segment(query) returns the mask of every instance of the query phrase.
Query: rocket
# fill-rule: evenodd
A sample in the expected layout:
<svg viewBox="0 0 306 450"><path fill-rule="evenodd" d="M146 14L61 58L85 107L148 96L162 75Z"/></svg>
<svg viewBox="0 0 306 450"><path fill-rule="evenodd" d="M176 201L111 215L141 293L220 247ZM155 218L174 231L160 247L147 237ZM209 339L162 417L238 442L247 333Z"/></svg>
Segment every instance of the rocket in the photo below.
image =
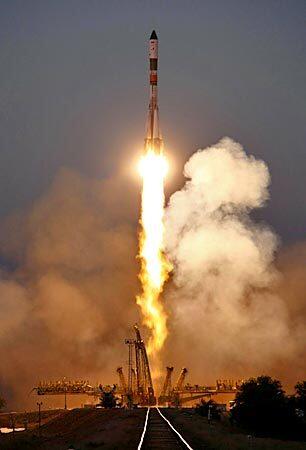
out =
<svg viewBox="0 0 306 450"><path fill-rule="evenodd" d="M150 73L149 81L150 83L150 96L148 118L147 125L147 129L145 141L145 151L152 150L158 153L162 153L162 139L159 126L158 96L158 91L157 87L158 75L157 68L158 70L158 39L155 30L153 30L150 37L149 44L149 51Z"/></svg>

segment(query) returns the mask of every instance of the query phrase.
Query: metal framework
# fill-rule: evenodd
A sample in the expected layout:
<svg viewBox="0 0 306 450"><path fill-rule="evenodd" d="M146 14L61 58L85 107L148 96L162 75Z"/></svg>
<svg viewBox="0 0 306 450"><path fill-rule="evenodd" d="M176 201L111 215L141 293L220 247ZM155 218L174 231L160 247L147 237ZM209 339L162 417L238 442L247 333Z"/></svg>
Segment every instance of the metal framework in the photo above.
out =
<svg viewBox="0 0 306 450"><path fill-rule="evenodd" d="M72 380L65 378L54 381L42 381L38 383L38 386L34 387L33 390L36 391L37 395L80 395L82 394L95 396L99 397L99 387L90 385L88 380Z"/></svg>
<svg viewBox="0 0 306 450"><path fill-rule="evenodd" d="M117 367L117 372L119 379L119 383L112 388L112 392L118 396L121 396L123 403L130 405L134 404L154 406L156 402L148 357L144 341L142 339L138 326L134 325L135 339L126 339L125 342L129 348L128 377L127 383L122 367ZM101 385L93 386L86 380L72 380L64 378L56 381L41 381L33 390L39 395L66 395L81 395L83 394L93 396L97 398L101 396L101 392L108 391L110 387Z"/></svg>
<svg viewBox="0 0 306 450"><path fill-rule="evenodd" d="M138 399L140 404L155 405L156 403L156 399L154 395L154 391L151 374L148 358L144 342L141 337L139 329L137 325L135 325L134 328L136 334L135 347L136 373L136 383L137 393Z"/></svg>
<svg viewBox="0 0 306 450"><path fill-rule="evenodd" d="M172 379L173 367L166 367L166 375L161 393L159 397L159 404L161 404L165 402L167 402L167 400L171 394L172 388Z"/></svg>
<svg viewBox="0 0 306 450"><path fill-rule="evenodd" d="M129 348L128 376L127 401L128 404L132 403L142 405L155 405L156 401L148 357L146 350L145 344L141 337L140 331L137 325L134 325L135 339L126 339L125 342ZM133 351L134 349L135 361L135 369L133 366Z"/></svg>
<svg viewBox="0 0 306 450"><path fill-rule="evenodd" d="M128 370L127 382L122 367L117 367L117 372L120 382L112 387L99 385L93 386L86 380L73 380L66 378L54 381L41 381L33 390L39 395L64 395L66 405L66 395L87 395L97 397L101 397L101 392L107 392L111 389L112 393L117 396L121 396L121 403L130 406L137 404L143 406L152 406L156 404L156 401L148 357L144 341L142 339L138 326L134 324L135 339L126 339L125 342L128 346L129 351ZM174 386L172 386L173 367L166 367L166 374L161 392L157 402L161 405L180 406L190 401L206 397L210 397L220 394L235 394L241 385L243 381L225 380L217 379L215 386L199 385L191 385L185 382L188 371L185 367L181 370L180 374Z"/></svg>
<svg viewBox="0 0 306 450"><path fill-rule="evenodd" d="M187 368L182 368L181 372L177 381L175 388L177 390L181 390L183 386L186 376L188 372Z"/></svg>
<svg viewBox="0 0 306 450"><path fill-rule="evenodd" d="M158 399L158 403L161 405L180 406L191 401L205 397L210 397L220 394L235 394L243 382L243 380L233 381L235 380L217 380L214 386L202 385L204 386L196 385L184 384L186 376L188 372L186 368L183 368L174 387L172 389L169 385L169 380L171 380L173 369L168 367L167 366L165 379L162 391Z"/></svg>
<svg viewBox="0 0 306 450"><path fill-rule="evenodd" d="M119 378L119 389L123 392L121 393L126 394L127 392L127 386L124 374L123 373L123 368L118 366L117 371Z"/></svg>

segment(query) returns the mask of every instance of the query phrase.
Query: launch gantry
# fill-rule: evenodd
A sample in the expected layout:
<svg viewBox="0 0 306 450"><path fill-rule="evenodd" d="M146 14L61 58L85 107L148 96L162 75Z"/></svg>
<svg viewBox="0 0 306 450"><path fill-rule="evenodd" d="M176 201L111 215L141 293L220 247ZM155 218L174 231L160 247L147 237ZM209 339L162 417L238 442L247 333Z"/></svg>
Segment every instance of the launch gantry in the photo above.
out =
<svg viewBox="0 0 306 450"><path fill-rule="evenodd" d="M220 394L235 394L241 385L243 381L241 380L236 381L232 380L217 380L215 385L211 386L203 385L197 385L185 384L185 381L188 370L185 368L182 369L175 385L171 388L171 380L173 371L173 367L167 367L165 379L162 391L158 399L158 403L161 405L175 406L177 407L192 401L206 397L210 398L213 396Z"/></svg>
<svg viewBox="0 0 306 450"><path fill-rule="evenodd" d="M183 385L187 374L188 372L187 368L183 368L180 374L175 387L175 390L179 391L182 390Z"/></svg>
<svg viewBox="0 0 306 450"><path fill-rule="evenodd" d="M117 372L119 379L118 385L108 386L110 385L103 386L102 384L91 386L87 380L72 380L65 378L55 381L50 381L40 382L32 389L39 395L65 395L80 395L84 394L98 398L111 390L116 397L122 399L122 404L132 405L151 406L155 405L156 401L148 357L144 341L142 339L138 326L134 325L135 339L126 339L125 342L129 347L129 356L128 377L127 382L122 367L117 367Z"/></svg>
<svg viewBox="0 0 306 450"><path fill-rule="evenodd" d="M162 390L159 397L159 404L163 403L168 401L169 396L171 395L172 387L172 373L174 368L172 367L166 367L167 372L166 373L166 377L163 386Z"/></svg>
<svg viewBox="0 0 306 450"><path fill-rule="evenodd" d="M123 369L122 367L118 367L117 369L117 373L119 377L119 388L122 392L122 394L126 394L127 392L127 386L124 374L123 373Z"/></svg>
<svg viewBox="0 0 306 450"><path fill-rule="evenodd" d="M96 394L98 397L98 392L97 387L91 386L88 380L71 380L67 378L63 378L55 381L42 381L38 383L38 386L33 388L37 393L39 395L61 395L65 394L74 395L72 394L78 395L82 394L95 396Z"/></svg>
<svg viewBox="0 0 306 450"><path fill-rule="evenodd" d="M151 406L156 404L156 397L155 397L152 379L149 362L145 345L141 337L139 329L137 325L134 325L134 328L136 339L126 339L125 342L129 347L128 381L128 384L126 392L127 399L127 403L131 403L141 405L149 405ZM135 369L134 366L134 356L135 358ZM118 371L119 377L122 377Z"/></svg>
<svg viewBox="0 0 306 450"><path fill-rule="evenodd" d="M142 339L139 328L136 324L134 327L135 339L126 339L125 342L128 346L129 352L128 369L127 380L124 374L122 366L117 368L117 372L119 379L119 383L113 386L105 385L90 385L87 380L72 380L65 378L55 381L49 381L41 382L33 389L39 395L64 395L66 404L66 395L87 395L98 398L111 391L118 401L118 404L131 406L135 405L144 406L154 406L156 402L149 361L144 341ZM241 385L243 380L217 380L215 385L211 386L205 385L192 385L185 382L188 372L187 368L183 367L176 382L173 386L172 379L174 368L168 365L162 389L158 398L159 405L180 406L189 402L206 397L210 398L219 394L235 394Z"/></svg>

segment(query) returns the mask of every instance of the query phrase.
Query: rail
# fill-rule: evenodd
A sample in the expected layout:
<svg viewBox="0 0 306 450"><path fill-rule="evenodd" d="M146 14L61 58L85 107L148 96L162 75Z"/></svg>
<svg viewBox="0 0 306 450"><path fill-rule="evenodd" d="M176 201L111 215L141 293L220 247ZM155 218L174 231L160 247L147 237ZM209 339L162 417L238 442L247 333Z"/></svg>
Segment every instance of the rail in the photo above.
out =
<svg viewBox="0 0 306 450"><path fill-rule="evenodd" d="M147 410L145 422L140 441L137 450L143 450L153 448L168 448L172 450L179 449L184 449L193 450L191 446L187 442L171 423L162 413L158 407L150 408Z"/></svg>

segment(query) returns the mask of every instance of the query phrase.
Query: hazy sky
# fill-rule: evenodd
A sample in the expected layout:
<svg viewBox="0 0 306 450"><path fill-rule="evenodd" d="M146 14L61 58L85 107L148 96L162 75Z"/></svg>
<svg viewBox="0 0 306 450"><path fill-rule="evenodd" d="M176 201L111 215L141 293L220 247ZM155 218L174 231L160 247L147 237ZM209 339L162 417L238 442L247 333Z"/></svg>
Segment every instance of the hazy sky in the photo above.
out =
<svg viewBox="0 0 306 450"><path fill-rule="evenodd" d="M184 161L199 147L204 148L227 135L238 141L251 153L267 162L272 175L271 200L263 216L287 243L304 238L306 227L305 199L306 135L306 1L249 1L219 0L203 1L128 1L54 0L28 1L2 0L0 4L0 169L0 212L2 216L20 207L25 207L47 189L61 165L71 167L92 177L100 178L128 167L143 143L148 96L147 40L152 29L156 28L160 41L160 107L163 137L178 171Z"/></svg>

